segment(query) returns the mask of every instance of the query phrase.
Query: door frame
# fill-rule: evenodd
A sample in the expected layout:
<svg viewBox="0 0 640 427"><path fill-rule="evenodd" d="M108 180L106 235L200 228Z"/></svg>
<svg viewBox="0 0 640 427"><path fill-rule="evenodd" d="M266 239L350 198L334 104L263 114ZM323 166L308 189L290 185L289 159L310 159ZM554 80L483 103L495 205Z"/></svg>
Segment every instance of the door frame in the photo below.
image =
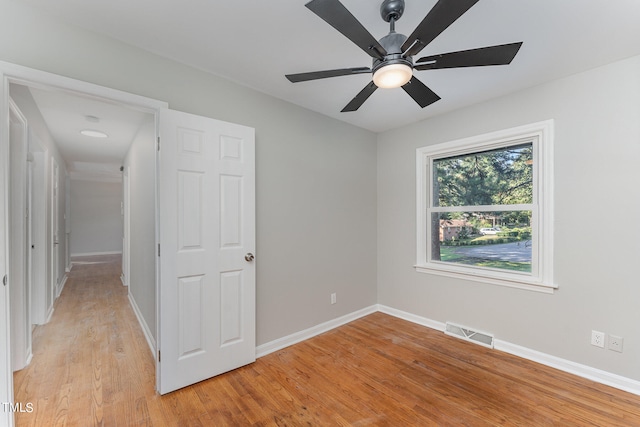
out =
<svg viewBox="0 0 640 427"><path fill-rule="evenodd" d="M8 124L9 110L9 89L11 82L31 87L46 89L54 88L86 96L91 96L149 113L155 115L155 125L156 139L158 134L158 119L160 110L168 108L167 102L145 97L79 80L6 62L0 60L0 202L0 282L9 269L8 212L9 207L8 190L9 178L8 174L9 130ZM10 298L8 286L0 285L0 320L0 402L14 402L11 349ZM14 426L14 417L10 411L0 411L0 425ZM160 291L160 277L156 274L156 304ZM156 205L156 224L160 221L158 209ZM156 362L156 377L159 370L157 358L154 354ZM158 271L159 260L156 256L156 271ZM156 322L157 326L159 313L156 308ZM156 226L156 246L158 242L158 234Z"/></svg>

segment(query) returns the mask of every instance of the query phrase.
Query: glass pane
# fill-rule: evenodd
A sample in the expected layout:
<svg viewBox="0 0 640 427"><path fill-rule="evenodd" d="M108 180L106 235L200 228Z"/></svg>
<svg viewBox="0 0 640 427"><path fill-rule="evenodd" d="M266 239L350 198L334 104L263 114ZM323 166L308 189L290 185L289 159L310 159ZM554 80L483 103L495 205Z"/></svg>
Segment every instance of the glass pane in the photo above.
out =
<svg viewBox="0 0 640 427"><path fill-rule="evenodd" d="M521 211L433 213L431 217L432 235L432 261L436 261L530 273L531 269L532 250L531 231L531 210Z"/></svg>
<svg viewBox="0 0 640 427"><path fill-rule="evenodd" d="M433 205L443 207L512 204L528 204L533 203L533 149L532 142L493 150L433 160L433 192L434 196Z"/></svg>

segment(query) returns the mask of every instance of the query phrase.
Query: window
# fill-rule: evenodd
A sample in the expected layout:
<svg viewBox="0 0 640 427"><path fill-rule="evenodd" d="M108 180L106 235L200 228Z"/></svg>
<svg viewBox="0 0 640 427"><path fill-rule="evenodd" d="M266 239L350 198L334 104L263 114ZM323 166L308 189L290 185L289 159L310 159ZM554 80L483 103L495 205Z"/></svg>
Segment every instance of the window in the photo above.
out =
<svg viewBox="0 0 640 427"><path fill-rule="evenodd" d="M547 121L520 127L417 149L417 271L551 293L557 287L553 283L553 161L552 156L553 121ZM450 232L451 227L455 227L460 231Z"/></svg>

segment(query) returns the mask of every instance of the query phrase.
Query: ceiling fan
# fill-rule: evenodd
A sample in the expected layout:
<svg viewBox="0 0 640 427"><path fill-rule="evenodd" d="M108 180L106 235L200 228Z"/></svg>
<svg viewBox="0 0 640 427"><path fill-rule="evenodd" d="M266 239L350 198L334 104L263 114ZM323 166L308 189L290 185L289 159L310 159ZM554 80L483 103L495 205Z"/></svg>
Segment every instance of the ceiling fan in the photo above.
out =
<svg viewBox="0 0 640 427"><path fill-rule="evenodd" d="M404 13L405 0L383 0L380 10L383 20L390 23L390 33L377 41L339 0L312 0L305 6L345 36L373 58L372 67L347 68L285 75L292 83L340 76L369 73L373 73L372 81L347 104L341 111L346 112L356 111L373 93L378 88L395 88L400 87L423 108L439 100L439 96L413 75L413 70L421 70L510 64L520 48L523 42L499 45L421 57L414 62L413 58L442 32L480 0L439 0L409 37L395 32L395 23Z"/></svg>

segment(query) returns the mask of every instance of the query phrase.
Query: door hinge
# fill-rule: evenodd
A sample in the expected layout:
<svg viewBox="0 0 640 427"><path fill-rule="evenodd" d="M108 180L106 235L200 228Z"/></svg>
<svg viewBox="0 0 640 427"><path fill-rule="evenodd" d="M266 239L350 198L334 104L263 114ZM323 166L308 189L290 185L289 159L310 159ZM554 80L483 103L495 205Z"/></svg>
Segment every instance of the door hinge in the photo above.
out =
<svg viewBox="0 0 640 427"><path fill-rule="evenodd" d="M157 137L157 151L160 151L160 137Z"/></svg>
<svg viewBox="0 0 640 427"><path fill-rule="evenodd" d="M3 285L6 286L7 284L7 275L5 274L3 278Z"/></svg>
<svg viewBox="0 0 640 427"><path fill-rule="evenodd" d="M161 353L159 349L158 352L158 362L161 362Z"/></svg>
<svg viewBox="0 0 640 427"><path fill-rule="evenodd" d="M156 256L160 257L160 244L158 244L158 255Z"/></svg>

